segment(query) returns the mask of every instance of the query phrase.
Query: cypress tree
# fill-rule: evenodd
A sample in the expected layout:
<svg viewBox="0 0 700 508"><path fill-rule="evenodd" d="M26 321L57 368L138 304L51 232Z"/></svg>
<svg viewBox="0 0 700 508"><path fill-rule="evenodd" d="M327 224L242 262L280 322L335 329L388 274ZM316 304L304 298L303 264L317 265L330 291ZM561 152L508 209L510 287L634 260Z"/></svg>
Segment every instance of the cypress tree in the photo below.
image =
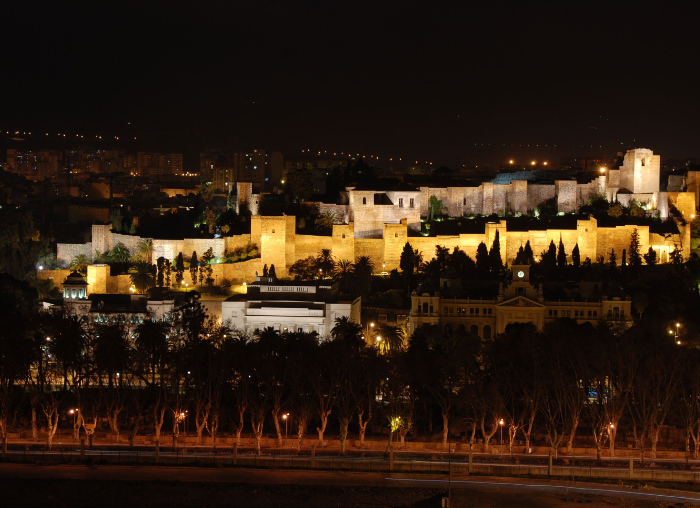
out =
<svg viewBox="0 0 700 508"><path fill-rule="evenodd" d="M525 260L526 258L526 263L531 264L533 264L534 260L534 255L529 239L526 243L524 250Z"/></svg>
<svg viewBox="0 0 700 508"><path fill-rule="evenodd" d="M557 258L557 264L559 269L562 269L567 265L565 249L561 235L558 249Z"/></svg>
<svg viewBox="0 0 700 508"><path fill-rule="evenodd" d="M577 243L572 251L572 261L573 265L577 270L580 266L580 253L579 248Z"/></svg>
<svg viewBox="0 0 700 508"><path fill-rule="evenodd" d="M491 271L495 274L498 274L503 269L503 265L500 252L500 246L499 233L497 230L496 232L492 246L492 247L489 253L489 262Z"/></svg>

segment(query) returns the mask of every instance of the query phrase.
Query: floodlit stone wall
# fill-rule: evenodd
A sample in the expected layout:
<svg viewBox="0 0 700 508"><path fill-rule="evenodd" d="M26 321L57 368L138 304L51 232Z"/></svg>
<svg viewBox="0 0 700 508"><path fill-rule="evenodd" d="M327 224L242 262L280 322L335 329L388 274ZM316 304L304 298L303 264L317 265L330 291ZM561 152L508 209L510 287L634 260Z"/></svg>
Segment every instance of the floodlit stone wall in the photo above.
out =
<svg viewBox="0 0 700 508"><path fill-rule="evenodd" d="M57 244L57 261L67 266L77 255L85 255L91 260L93 259L94 253L92 246L92 241L84 244Z"/></svg>
<svg viewBox="0 0 700 508"><path fill-rule="evenodd" d="M560 180L555 182L557 201L557 211L567 213L575 212L578 208L576 199L577 195L577 182L572 180Z"/></svg>

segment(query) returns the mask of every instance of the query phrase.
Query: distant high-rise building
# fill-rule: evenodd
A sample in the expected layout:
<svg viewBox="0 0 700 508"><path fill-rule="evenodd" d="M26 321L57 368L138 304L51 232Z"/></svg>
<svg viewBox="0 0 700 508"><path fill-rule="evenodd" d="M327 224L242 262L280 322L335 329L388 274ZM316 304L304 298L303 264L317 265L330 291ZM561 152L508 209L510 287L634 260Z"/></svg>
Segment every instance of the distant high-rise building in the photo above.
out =
<svg viewBox="0 0 700 508"><path fill-rule="evenodd" d="M138 152L136 159L136 171L139 176L143 176L151 178L155 178L166 175L174 175L179 176L184 175L183 164L183 155L175 153L166 154L147 152Z"/></svg>
<svg viewBox="0 0 700 508"><path fill-rule="evenodd" d="M270 166L267 151L260 149L240 152L226 151L213 149L200 153L200 172L207 182L211 182L215 189L229 191L235 182L251 182L257 184L265 184L266 178L270 178Z"/></svg>
<svg viewBox="0 0 700 508"><path fill-rule="evenodd" d="M57 176L59 170L63 165L63 152L55 150L23 151L13 149L7 149L7 170L26 177L31 180L35 181L39 181Z"/></svg>

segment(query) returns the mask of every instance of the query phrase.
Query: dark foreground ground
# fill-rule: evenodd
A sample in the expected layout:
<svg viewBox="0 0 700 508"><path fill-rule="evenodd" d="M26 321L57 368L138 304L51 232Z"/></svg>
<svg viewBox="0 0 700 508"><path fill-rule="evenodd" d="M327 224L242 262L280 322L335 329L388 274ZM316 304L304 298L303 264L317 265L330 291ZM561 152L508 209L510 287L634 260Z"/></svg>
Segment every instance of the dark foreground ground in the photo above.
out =
<svg viewBox="0 0 700 508"><path fill-rule="evenodd" d="M41 479L14 479L0 478L0 506L17 507L107 507L124 508L157 507L233 507L270 508L413 507L441 507L441 497L448 495L445 489L424 488L291 485L269 485L196 482ZM452 490L452 507L565 507L586 506L591 508L616 507L638 508L691 506L689 504L666 501L623 499L576 493L548 493L515 491L495 492L490 489L469 489Z"/></svg>

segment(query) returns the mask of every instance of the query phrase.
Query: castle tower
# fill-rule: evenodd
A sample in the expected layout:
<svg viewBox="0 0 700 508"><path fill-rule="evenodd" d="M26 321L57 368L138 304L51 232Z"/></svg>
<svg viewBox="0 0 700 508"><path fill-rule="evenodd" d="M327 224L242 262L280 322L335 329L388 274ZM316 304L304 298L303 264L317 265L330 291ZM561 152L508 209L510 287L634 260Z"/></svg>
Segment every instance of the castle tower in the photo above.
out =
<svg viewBox="0 0 700 508"><path fill-rule="evenodd" d="M652 150L641 148L637 148L632 150L627 151L623 161L623 165L619 167L620 173L620 188L629 190L633 194L648 194L659 192L660 172L660 155L654 155Z"/></svg>

